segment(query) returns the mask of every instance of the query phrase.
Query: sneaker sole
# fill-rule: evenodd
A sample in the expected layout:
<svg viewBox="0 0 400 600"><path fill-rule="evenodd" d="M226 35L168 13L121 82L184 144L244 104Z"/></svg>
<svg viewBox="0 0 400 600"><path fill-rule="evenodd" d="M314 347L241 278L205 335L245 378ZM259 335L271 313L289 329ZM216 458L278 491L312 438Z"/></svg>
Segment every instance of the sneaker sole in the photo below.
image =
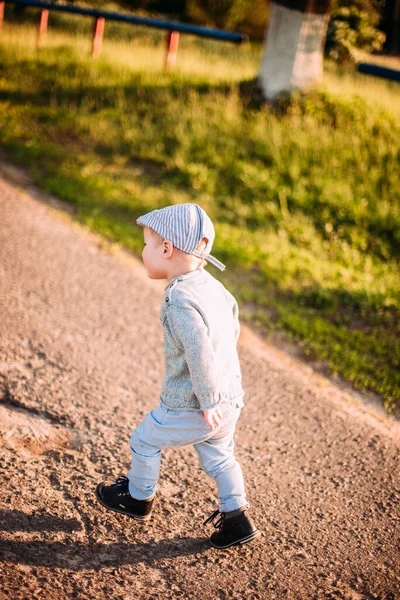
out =
<svg viewBox="0 0 400 600"><path fill-rule="evenodd" d="M261 536L261 532L257 530L245 538L242 539L231 543L224 546L218 545L216 545L210 538L210 542L213 547L219 549L224 549L237 545L242 545L251 541L256 538L260 537Z"/></svg>
<svg viewBox="0 0 400 600"><path fill-rule="evenodd" d="M99 486L97 486L96 491L96 497L99 503L104 507L111 511L119 513L139 521L146 521L150 519L151 517L151 513L148 514L143 516L130 513L125 510L120 509L112 507L105 503L102 498L99 492Z"/></svg>

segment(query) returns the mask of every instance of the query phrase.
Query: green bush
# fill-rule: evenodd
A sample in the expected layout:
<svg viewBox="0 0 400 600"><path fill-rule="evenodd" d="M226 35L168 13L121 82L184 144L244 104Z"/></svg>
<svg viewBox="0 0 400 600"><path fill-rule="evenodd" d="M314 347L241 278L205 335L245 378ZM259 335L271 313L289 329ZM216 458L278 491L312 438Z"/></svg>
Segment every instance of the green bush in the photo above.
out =
<svg viewBox="0 0 400 600"><path fill-rule="evenodd" d="M328 28L325 50L325 56L333 59L338 62L343 62L355 60L355 49L361 49L370 52L375 52L381 49L385 40L385 34L378 30L376 26L374 13L369 12L357 6L339 6L333 8Z"/></svg>

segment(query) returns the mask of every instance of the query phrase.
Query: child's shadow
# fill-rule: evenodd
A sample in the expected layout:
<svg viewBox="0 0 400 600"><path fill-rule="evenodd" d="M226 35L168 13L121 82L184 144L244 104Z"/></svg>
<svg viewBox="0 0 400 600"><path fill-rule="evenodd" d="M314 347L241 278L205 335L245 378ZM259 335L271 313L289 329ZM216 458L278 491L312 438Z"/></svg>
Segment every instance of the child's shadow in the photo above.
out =
<svg viewBox="0 0 400 600"><path fill-rule="evenodd" d="M150 565L164 558L168 558L196 554L204 551L210 547L208 539L191 537L167 539L159 542L141 543L134 543L134 529L132 529L132 543L116 543L106 544L95 542L55 542L38 540L30 541L24 541L0 540L0 559L17 564L23 564L33 566L44 566L52 568L61 568L75 571L113 567L117 568L123 565L145 562ZM19 531L64 531L68 533L81 529L81 523L75 518L65 520L46 513L36 516L28 515L20 511L1 511L0 516L0 529L8 532Z"/></svg>
<svg viewBox="0 0 400 600"><path fill-rule="evenodd" d="M44 531L63 531L69 533L82 529L80 521L75 518L63 519L52 514L43 512L36 514L28 514L18 510L2 510L0 513L0 531L6 531L10 532L17 531L37 532Z"/></svg>

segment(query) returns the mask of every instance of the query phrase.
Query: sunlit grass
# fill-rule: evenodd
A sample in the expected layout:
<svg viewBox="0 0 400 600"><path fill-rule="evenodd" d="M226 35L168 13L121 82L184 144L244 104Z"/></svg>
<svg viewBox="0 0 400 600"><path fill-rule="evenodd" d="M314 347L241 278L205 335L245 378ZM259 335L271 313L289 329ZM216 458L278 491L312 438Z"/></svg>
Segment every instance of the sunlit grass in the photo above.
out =
<svg viewBox="0 0 400 600"><path fill-rule="evenodd" d="M322 87L337 96L351 101L354 96L360 96L369 104L375 107L380 107L391 112L398 117L400 116L400 83L378 78L372 76L359 73L354 71L354 67L350 67L339 69L328 62L325 67L325 73L324 82ZM363 56L363 60L367 62L382 64L382 60L378 61L376 58ZM400 70L400 61L394 61L387 64L388 68L396 68Z"/></svg>

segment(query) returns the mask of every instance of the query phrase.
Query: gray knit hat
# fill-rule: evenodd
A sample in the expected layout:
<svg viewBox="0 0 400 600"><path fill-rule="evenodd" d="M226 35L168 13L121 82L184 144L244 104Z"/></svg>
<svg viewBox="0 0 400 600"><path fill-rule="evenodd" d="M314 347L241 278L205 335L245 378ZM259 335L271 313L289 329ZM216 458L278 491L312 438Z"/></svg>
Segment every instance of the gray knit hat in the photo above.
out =
<svg viewBox="0 0 400 600"><path fill-rule="evenodd" d="M151 228L163 238L171 242L177 248L189 254L192 254L209 262L221 270L225 270L225 265L210 254L215 237L215 232L213 224L211 220L203 209L196 204L187 203L168 206L161 209L154 210L137 219L137 224L142 226ZM207 238L208 242L202 253L195 250L203 238Z"/></svg>

